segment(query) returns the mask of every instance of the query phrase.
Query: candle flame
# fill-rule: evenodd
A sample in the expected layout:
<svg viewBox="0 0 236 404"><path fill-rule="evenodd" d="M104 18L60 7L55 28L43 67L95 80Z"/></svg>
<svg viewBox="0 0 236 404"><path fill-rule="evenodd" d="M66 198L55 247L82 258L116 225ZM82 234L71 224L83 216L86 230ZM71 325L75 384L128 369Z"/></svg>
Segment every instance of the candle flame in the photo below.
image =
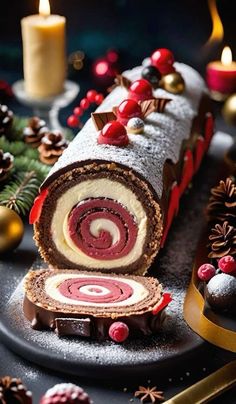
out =
<svg viewBox="0 0 236 404"><path fill-rule="evenodd" d="M49 0L40 0L39 5L39 14L45 17L49 16L50 14L50 5Z"/></svg>
<svg viewBox="0 0 236 404"><path fill-rule="evenodd" d="M231 50L229 46L225 46L222 52L221 59L222 64L225 66L229 66L232 62L232 54Z"/></svg>
<svg viewBox="0 0 236 404"><path fill-rule="evenodd" d="M222 24L217 8L216 4L216 0L208 0L208 5L211 16L212 22L212 31L210 36L206 44L207 45L208 45L215 41L220 42L223 40L224 34L223 24Z"/></svg>

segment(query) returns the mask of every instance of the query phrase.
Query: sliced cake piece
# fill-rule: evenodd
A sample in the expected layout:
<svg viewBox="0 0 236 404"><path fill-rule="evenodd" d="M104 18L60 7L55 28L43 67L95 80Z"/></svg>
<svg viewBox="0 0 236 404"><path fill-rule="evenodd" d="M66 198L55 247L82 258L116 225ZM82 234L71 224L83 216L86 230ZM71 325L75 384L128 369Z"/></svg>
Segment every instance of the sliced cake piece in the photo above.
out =
<svg viewBox="0 0 236 404"><path fill-rule="evenodd" d="M42 269L29 272L25 279L25 288L24 311L26 317L31 323L32 327L39 330L48 328L54 330L59 336L68 335L74 335L98 339L105 339L110 338L117 342L121 342L129 336L141 335L149 335L158 331L164 317L164 308L171 300L169 293L163 294L162 286L155 278L135 276L108 275L100 273L83 272L79 270L58 270Z"/></svg>

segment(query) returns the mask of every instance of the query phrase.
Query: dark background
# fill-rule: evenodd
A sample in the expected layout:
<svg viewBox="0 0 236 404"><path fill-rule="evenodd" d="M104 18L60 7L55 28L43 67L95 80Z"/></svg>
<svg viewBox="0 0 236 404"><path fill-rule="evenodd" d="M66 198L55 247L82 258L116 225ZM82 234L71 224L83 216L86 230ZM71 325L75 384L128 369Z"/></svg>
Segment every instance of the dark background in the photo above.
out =
<svg viewBox="0 0 236 404"><path fill-rule="evenodd" d="M173 50L176 59L191 64L203 72L208 60L219 56L225 43L230 45L236 55L235 30L235 17L232 0L217 0L218 9L224 26L225 32L223 43L204 52L202 47L210 35L212 26L207 0L80 0L50 0L52 12L65 15L67 19L68 43L68 53L79 49L84 50L88 59L93 59L104 54L108 48L113 47L120 51L122 68L132 66L140 62L144 57L149 55L157 47L167 47ZM20 27L20 19L24 16L38 12L38 6L39 0L1 0L0 19L0 68L15 68L19 73L19 78L22 74L22 59Z"/></svg>

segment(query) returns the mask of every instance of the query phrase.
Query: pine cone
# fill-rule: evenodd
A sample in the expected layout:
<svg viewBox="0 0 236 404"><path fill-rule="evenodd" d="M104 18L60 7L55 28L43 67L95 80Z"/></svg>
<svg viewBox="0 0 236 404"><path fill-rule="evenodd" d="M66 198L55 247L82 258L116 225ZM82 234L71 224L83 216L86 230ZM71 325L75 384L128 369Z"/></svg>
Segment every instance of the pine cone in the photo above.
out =
<svg viewBox="0 0 236 404"><path fill-rule="evenodd" d="M23 133L25 143L29 144L31 147L36 148L40 145L42 137L48 132L48 129L46 125L46 122L37 117L32 117L28 122L28 126L24 128Z"/></svg>
<svg viewBox="0 0 236 404"><path fill-rule="evenodd" d="M0 379L0 404L32 404L32 393L29 391L27 389L22 383L21 379L17 378L11 378L10 376L6 376Z"/></svg>
<svg viewBox="0 0 236 404"><path fill-rule="evenodd" d="M209 238L210 241L209 246L211 250L211 251L208 255L209 258L218 259L222 257L228 255L232 255L233 257L236 253L236 230L233 226L229 225L227 221L226 221L222 224L224 225L218 224L216 224L214 228L211 231Z"/></svg>
<svg viewBox="0 0 236 404"><path fill-rule="evenodd" d="M13 166L14 158L9 152L3 153L3 150L0 149L0 182L6 179L9 173Z"/></svg>
<svg viewBox="0 0 236 404"><path fill-rule="evenodd" d="M227 178L226 181L220 181L220 184L211 190L211 195L207 209L207 213L209 220L218 223L222 222L227 221L231 224L236 223L236 186L234 182L233 182L231 178Z"/></svg>
<svg viewBox="0 0 236 404"><path fill-rule="evenodd" d="M62 154L65 149L68 145L68 143L64 137L59 131L55 130L54 131L48 132L47 132L41 140L41 145L38 147L39 155L40 160L45 164L50 165L54 164Z"/></svg>
<svg viewBox="0 0 236 404"><path fill-rule="evenodd" d="M8 133L12 126L13 120L13 113L11 110L10 111L6 105L4 105L0 104L0 136L5 135Z"/></svg>

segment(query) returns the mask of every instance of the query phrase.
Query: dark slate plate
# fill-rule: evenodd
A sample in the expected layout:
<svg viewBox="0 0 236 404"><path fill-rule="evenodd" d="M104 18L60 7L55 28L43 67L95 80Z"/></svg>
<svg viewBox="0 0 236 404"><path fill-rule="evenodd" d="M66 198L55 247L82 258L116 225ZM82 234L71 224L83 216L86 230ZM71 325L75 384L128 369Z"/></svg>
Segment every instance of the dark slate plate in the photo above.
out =
<svg viewBox="0 0 236 404"><path fill-rule="evenodd" d="M6 278L1 299L2 303L2 313L0 321L0 337L7 346L17 353L37 364L56 370L83 376L105 378L117 375L124 377L132 371L132 375L155 371L176 365L183 360L190 359L195 356L206 344L201 338L191 331L183 319L182 308L185 292L190 280L193 259L203 222L202 211L207 201L210 187L216 182L216 169L217 159L213 155L205 161L190 193L184 198L179 215L172 227L165 248L151 269L150 274L157 273L159 279L173 295L174 299L169 306L167 320L160 334L152 337L130 341L120 345L109 341L103 342L94 342L86 339L70 338L58 338L53 332L47 331L42 332L33 330L25 319L22 310L23 291L21 279L25 260L25 270L29 269L28 254L21 254L21 249L17 252L24 256L23 261L14 260L11 265L16 276L15 280L11 283L8 272L8 284ZM40 267L39 261L33 267ZM9 301L7 301L12 292L13 293ZM16 291L13 285L17 285Z"/></svg>

